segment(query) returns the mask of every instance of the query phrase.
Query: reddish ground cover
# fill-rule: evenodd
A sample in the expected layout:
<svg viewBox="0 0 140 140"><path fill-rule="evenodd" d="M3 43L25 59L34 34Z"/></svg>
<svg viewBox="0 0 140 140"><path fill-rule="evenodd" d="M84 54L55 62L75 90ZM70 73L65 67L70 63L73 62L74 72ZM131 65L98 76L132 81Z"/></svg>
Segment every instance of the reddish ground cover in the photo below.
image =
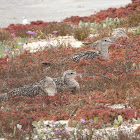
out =
<svg viewBox="0 0 140 140"><path fill-rule="evenodd" d="M5 92L20 86L34 82L38 80L45 75L53 77L60 75L64 71L68 69L72 69L78 72L98 73L99 74L105 75L111 78L112 82L106 79L95 77L96 78L90 77L77 78L77 80L80 84L81 88L81 94L75 95L70 94L72 93L59 93L54 97L49 97L42 95L40 95L32 99L27 97L19 97L12 99L6 103L0 104L0 108L4 107L0 112L0 117L1 125L2 129L11 133L16 123L23 125L22 131L32 127L32 121L37 121L41 119L48 120L63 120L67 119L71 117L71 112L75 113L77 117L72 117L71 120L79 120L82 118L86 120L93 119L96 117L99 119L95 126L97 128L101 128L102 123L112 123L118 115L122 115L125 121L134 117L138 118L140 115L139 97L136 96L140 93L140 89L139 74L140 70L137 68L140 58L140 53L138 49L140 44L140 36L135 36L137 37L130 38L129 43L136 47L128 48L125 46L111 46L109 50L110 54L110 60L107 61L103 59L99 58L94 62L90 60L85 61L81 61L78 63L68 61L64 63L60 72L59 70L59 66L51 67L50 71L46 72L43 72L43 68L40 63L42 61L50 61L57 62L61 59L77 51L86 50L87 47L77 49L69 48L48 49L40 52L32 53L26 52L19 56L14 57L11 61L6 61L7 58L1 59L0 67L1 79L0 81L1 85L1 92ZM125 104L128 97L138 97L136 101L131 100L129 105L133 108L131 109L113 109L104 106L107 104ZM5 81L5 86L9 88L3 88L3 81ZM128 43L128 39L122 41ZM119 39L120 43L123 39ZM125 57L128 55L130 57Z"/></svg>
<svg viewBox="0 0 140 140"><path fill-rule="evenodd" d="M101 22L101 21L106 19L107 17L114 18L119 17L117 18L122 18L126 17L131 14L135 12L135 11L139 11L140 7L140 1L138 0L136 0L129 4L124 7L116 8L110 8L106 10L102 10L95 14L91 15L87 17L72 16L72 17L64 19L63 22L63 23L78 24L81 19L84 22L88 22L90 20L92 22L94 22L96 20L97 22ZM39 30L44 31L42 30L50 25L49 30L50 30L51 25L52 25L57 22L50 22L48 23L40 20L38 21L32 21L31 24L27 25L18 24L16 25L12 24L10 25L6 28L3 29L6 30L7 30L11 32L11 33L15 33L18 36L24 37L28 35L22 33L29 30L34 31ZM52 32L53 31L49 32L52 33Z"/></svg>
<svg viewBox="0 0 140 140"><path fill-rule="evenodd" d="M78 24L81 19L84 22L88 22L90 20L92 22L94 22L96 20L97 22L101 22L101 21L106 19L107 17L114 18L119 17L117 18L122 18L126 17L131 13L132 13L138 9L140 8L140 1L136 0L138 1L133 1L133 2L129 4L124 7L116 8L110 8L106 10L102 10L97 13L92 15L88 17L85 17L73 16L69 18L64 19L64 22L66 22L74 24Z"/></svg>

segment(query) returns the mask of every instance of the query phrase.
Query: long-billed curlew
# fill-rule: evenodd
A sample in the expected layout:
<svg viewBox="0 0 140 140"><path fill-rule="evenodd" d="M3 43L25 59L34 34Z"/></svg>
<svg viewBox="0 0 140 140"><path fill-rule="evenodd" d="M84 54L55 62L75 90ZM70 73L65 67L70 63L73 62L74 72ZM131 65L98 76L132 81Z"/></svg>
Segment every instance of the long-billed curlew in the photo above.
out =
<svg viewBox="0 0 140 140"><path fill-rule="evenodd" d="M54 65L58 65L58 64L62 65L62 62L65 62L63 61L71 59L75 62L79 62L79 60L86 60L90 59L95 60L97 56L99 56L105 59L109 59L108 49L109 47L110 46L114 44L117 44L128 45L124 43L114 42L112 41L118 39L120 37L124 37L129 38L126 34L125 30L124 29L120 29L118 30L116 35L111 37L106 37L98 41L89 43L84 43L82 44L89 45L92 47L97 47L100 49L96 50L91 50L83 51L75 53L71 56L65 58L60 61L60 63L56 63L44 62L41 64L49 66Z"/></svg>
<svg viewBox="0 0 140 140"><path fill-rule="evenodd" d="M100 57L105 59L109 59L109 55L108 50L109 46L113 45L114 44L122 44L124 43L114 42L109 38L111 37L107 37L105 38L104 38L100 40L93 43L92 42L92 47L98 47L98 50L90 50L78 52L73 54L72 56L65 58L62 60L60 61L62 62L66 60L71 59L75 62L78 62L80 60L86 60L90 59L95 60L97 56L101 56Z"/></svg>
<svg viewBox="0 0 140 140"><path fill-rule="evenodd" d="M76 72L72 70L68 70L64 72L62 76L63 77L57 78L52 78L55 83L57 91L58 92L62 92L63 90L73 92L79 92L80 88L79 83L74 79L78 76L97 76L105 78L109 80L111 80L111 79L105 76L96 74L86 73L76 73Z"/></svg>
<svg viewBox="0 0 140 140"><path fill-rule="evenodd" d="M72 70L68 70L64 72L62 77L58 78L53 78L45 76L43 79L38 82L33 84L27 85L23 87L18 88L8 92L9 93L1 94L0 97L0 102L5 101L9 99L14 97L21 96L33 97L39 94L45 94L51 96L53 96L58 92L66 91L75 92L75 93L80 91L80 87L78 82L74 79L78 76L97 76L105 78L109 80L111 80L111 79L105 76L96 74L77 73Z"/></svg>
<svg viewBox="0 0 140 140"><path fill-rule="evenodd" d="M109 59L108 49L110 45L117 44L122 44L118 42L114 42L108 37L107 37L93 43L92 42L92 47L98 47L98 50L91 50L83 51L72 54L72 55L65 58L59 61L59 63L56 63L44 62L41 64L49 66L54 65L59 65L57 64L61 65L62 63L63 62L67 60L72 60L77 63L78 62L80 61L78 60L86 60L90 59L95 60L97 56L99 56L105 59Z"/></svg>
<svg viewBox="0 0 140 140"><path fill-rule="evenodd" d="M114 36L108 37L108 39L109 37L111 41L117 40L117 39L121 37L129 39L129 37L127 35L125 30L121 28L116 31ZM89 45L92 47L93 47L94 43L95 42L90 42L88 43L84 43L82 44Z"/></svg>

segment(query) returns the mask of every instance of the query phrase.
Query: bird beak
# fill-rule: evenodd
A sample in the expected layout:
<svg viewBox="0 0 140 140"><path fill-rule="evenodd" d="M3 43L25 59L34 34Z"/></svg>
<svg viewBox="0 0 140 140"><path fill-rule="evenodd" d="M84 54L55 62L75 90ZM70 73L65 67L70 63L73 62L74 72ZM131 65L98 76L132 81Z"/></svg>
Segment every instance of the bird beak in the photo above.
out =
<svg viewBox="0 0 140 140"><path fill-rule="evenodd" d="M114 44L126 45L126 43L114 42L109 42L113 45Z"/></svg>
<svg viewBox="0 0 140 140"><path fill-rule="evenodd" d="M96 74L86 73L76 73L76 76L81 76L79 77L86 76L96 76L105 78L111 81L113 81L111 79L105 76Z"/></svg>
<svg viewBox="0 0 140 140"><path fill-rule="evenodd" d="M116 44L124 45L128 47L130 47L137 48L135 46L125 43L115 42L111 42L110 41L111 45Z"/></svg>
<svg viewBox="0 0 140 140"><path fill-rule="evenodd" d="M76 73L76 77L78 77L82 78L82 74L80 73Z"/></svg>

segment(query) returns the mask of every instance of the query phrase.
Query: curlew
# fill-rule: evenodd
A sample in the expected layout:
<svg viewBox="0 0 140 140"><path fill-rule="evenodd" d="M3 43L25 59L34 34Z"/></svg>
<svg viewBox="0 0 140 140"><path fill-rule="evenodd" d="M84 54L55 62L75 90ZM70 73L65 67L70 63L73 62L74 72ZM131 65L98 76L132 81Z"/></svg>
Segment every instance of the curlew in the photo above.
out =
<svg viewBox="0 0 140 140"><path fill-rule="evenodd" d="M53 78L45 76L43 79L36 83L35 83L18 88L8 92L9 93L1 94L0 97L0 102L8 100L11 98L15 97L20 96L34 97L39 94L45 94L49 96L56 96L54 95L58 92L67 91L74 93L78 93L80 91L80 87L78 82L74 79L78 76L97 76L105 78L109 80L111 80L111 79L105 76L96 74L77 73L72 70L68 70L63 73L62 77L58 78Z"/></svg>
<svg viewBox="0 0 140 140"><path fill-rule="evenodd" d="M102 38L101 40L94 42L88 43L84 43L82 44L89 45L92 47L97 47L100 49L96 50L91 50L83 51L75 53L71 56L65 58L59 61L61 62L57 63L44 62L41 64L49 66L53 65L55 66L59 64L60 65L62 65L62 61L63 62L66 60L72 59L73 61L77 63L78 62L80 61L78 60L86 60L90 59L95 60L97 56L101 56L100 57L105 59L109 59L108 49L109 47L110 46L114 44L117 44L128 45L124 43L114 42L112 42L120 37L124 37L129 38L126 34L125 30L123 29L119 29L117 32L117 34L115 36Z"/></svg>
<svg viewBox="0 0 140 140"><path fill-rule="evenodd" d="M90 59L95 60L97 56L100 56L102 58L107 59L105 60L109 59L109 55L108 50L109 46L113 45L114 44L122 44L124 43L114 42L109 38L111 37L107 37L105 38L104 38L100 40L93 43L92 42L92 47L98 47L98 50L90 50L78 52L73 54L72 56L65 58L62 60L60 61L62 62L66 60L71 59L75 62L79 62L79 60L86 60Z"/></svg>
<svg viewBox="0 0 140 140"><path fill-rule="evenodd" d="M129 37L127 35L125 30L121 28L116 31L114 36L108 37L111 41L117 40L117 39L121 37L129 39ZM82 44L89 45L92 47L94 46L94 42L90 42L88 43L84 43Z"/></svg>
<svg viewBox="0 0 140 140"><path fill-rule="evenodd" d="M75 93L80 91L80 88L79 83L74 79L78 76L96 76L105 78L109 80L111 80L111 79L105 76L96 74L86 73L78 73L72 70L68 70L64 72L62 76L63 77L56 78L52 78L53 82L54 81L56 88L57 92L67 91Z"/></svg>
<svg viewBox="0 0 140 140"><path fill-rule="evenodd" d="M82 44L89 45L92 47L98 47L98 50L89 50L76 53L71 56L71 58L72 58L74 62L78 62L80 60L86 60L90 59L95 60L97 56L101 56L100 57L105 59L109 59L109 55L108 50L109 46L114 45L112 44L117 44L128 45L124 43L114 42L112 41L116 40L121 37L128 38L129 38L126 33L125 30L120 28L121 29L117 29L119 30L117 31L115 36L102 38L101 40L94 42L88 43L84 43ZM66 59L61 60L63 61Z"/></svg>
<svg viewBox="0 0 140 140"><path fill-rule="evenodd" d="M51 66L62 65L62 61L63 62L67 60L72 60L77 63L78 62L80 61L78 60L85 60L92 59L93 61L96 60L97 55L98 56L107 60L109 59L109 56L108 49L111 45L116 44L129 45L125 43L116 42L112 41L112 40L116 39L111 37L106 37L102 39L92 43L83 43L87 45L87 44L91 44L91 47L98 47L98 50L91 50L83 51L75 53L70 56L67 57L59 61L59 63L58 63L42 62L43 65Z"/></svg>

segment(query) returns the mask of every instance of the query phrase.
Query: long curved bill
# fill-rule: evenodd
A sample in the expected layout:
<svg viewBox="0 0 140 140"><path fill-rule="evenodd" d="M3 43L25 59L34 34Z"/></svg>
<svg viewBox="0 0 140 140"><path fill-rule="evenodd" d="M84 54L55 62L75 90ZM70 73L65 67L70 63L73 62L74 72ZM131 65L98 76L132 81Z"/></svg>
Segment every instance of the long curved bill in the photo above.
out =
<svg viewBox="0 0 140 140"><path fill-rule="evenodd" d="M126 45L127 46L134 47L135 49L135 46L125 43L116 42L112 42L108 41L113 45L114 44Z"/></svg>
<svg viewBox="0 0 140 140"><path fill-rule="evenodd" d="M108 77L101 75L88 73L76 73L76 76L96 76L105 78L111 81L113 80Z"/></svg>
<svg viewBox="0 0 140 140"><path fill-rule="evenodd" d="M92 42L84 42L81 44L88 45L92 44Z"/></svg>
<svg viewBox="0 0 140 140"><path fill-rule="evenodd" d="M111 41L107 41L110 42L112 44L116 44L127 45L125 43L115 42Z"/></svg>

